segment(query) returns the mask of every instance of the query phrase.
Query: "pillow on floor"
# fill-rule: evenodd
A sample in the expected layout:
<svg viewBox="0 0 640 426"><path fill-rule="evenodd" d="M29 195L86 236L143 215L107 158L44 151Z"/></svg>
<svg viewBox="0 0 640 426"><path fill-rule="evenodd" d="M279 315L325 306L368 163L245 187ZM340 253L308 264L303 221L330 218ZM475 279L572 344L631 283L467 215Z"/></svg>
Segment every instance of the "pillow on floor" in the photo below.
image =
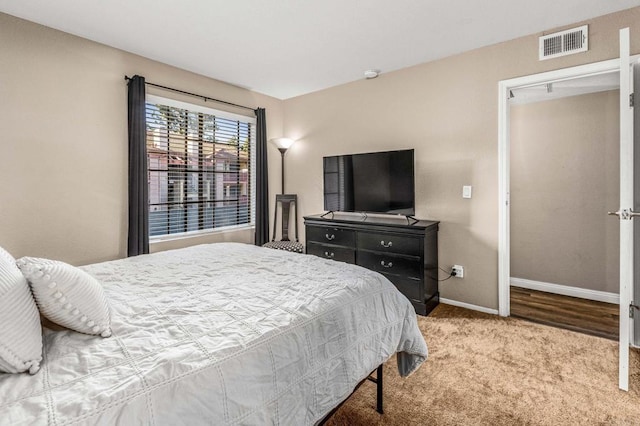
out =
<svg viewBox="0 0 640 426"><path fill-rule="evenodd" d="M23 257L16 262L18 266L31 285L32 291L41 314L52 322L72 330L92 335L100 335L107 338L111 335L109 306L101 284L89 274L77 268L63 262L39 258Z"/></svg>
<svg viewBox="0 0 640 426"><path fill-rule="evenodd" d="M18 373L26 371L34 375L39 369L42 358L42 332L39 313L26 279L16 265L16 261L10 254L0 247L0 372L11 373Z"/></svg>

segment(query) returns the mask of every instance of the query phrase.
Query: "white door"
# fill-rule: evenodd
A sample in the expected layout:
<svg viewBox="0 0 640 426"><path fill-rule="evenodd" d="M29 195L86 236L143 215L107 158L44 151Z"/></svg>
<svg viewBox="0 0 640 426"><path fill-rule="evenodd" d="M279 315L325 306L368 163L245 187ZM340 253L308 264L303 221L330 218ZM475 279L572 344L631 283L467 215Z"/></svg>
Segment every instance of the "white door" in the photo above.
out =
<svg viewBox="0 0 640 426"><path fill-rule="evenodd" d="M640 305L640 290L640 219L633 227L633 244L634 248L633 263L633 271L638 271L633 274L633 290L631 294L634 306L632 308L634 313L632 346L640 347L640 312L637 305ZM633 179L634 183L633 188L633 211L630 216L634 218L633 212L640 212L640 107L635 107L638 101L634 97L634 101L632 125L632 134L634 162L633 165ZM633 64L632 73L632 90L635 91L635 88L640 88L640 59Z"/></svg>
<svg viewBox="0 0 640 426"><path fill-rule="evenodd" d="M618 211L614 213L618 216L620 224L620 299L619 370L619 389L628 390L629 380L629 349L633 328L633 317L640 318L640 312L633 307L634 267L634 228L633 224L634 210L634 153L632 93L631 69L629 54L629 28L620 30L620 205ZM640 257L640 249L636 255Z"/></svg>

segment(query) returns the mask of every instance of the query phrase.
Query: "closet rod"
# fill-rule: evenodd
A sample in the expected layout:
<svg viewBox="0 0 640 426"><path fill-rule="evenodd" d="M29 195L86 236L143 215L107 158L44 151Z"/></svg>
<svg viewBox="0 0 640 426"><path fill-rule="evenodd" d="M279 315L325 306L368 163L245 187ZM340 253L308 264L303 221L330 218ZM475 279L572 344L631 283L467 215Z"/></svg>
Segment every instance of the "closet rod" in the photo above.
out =
<svg viewBox="0 0 640 426"><path fill-rule="evenodd" d="M212 101L232 106L247 109L255 112L255 108L237 104L230 102L193 93L173 88L152 83L148 82L145 82L146 85L148 85L159 88L191 96L203 99L205 101ZM125 75L125 80L128 81L132 78Z"/></svg>

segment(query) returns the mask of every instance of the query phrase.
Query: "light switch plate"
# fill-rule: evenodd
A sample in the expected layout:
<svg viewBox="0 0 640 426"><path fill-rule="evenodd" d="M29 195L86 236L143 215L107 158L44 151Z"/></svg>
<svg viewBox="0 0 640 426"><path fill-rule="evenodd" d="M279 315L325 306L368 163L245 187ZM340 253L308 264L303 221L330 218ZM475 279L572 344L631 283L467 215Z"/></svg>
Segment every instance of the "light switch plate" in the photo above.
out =
<svg viewBox="0 0 640 426"><path fill-rule="evenodd" d="M462 197L470 199L472 196L472 186L468 185L464 185L466 186L463 186Z"/></svg>

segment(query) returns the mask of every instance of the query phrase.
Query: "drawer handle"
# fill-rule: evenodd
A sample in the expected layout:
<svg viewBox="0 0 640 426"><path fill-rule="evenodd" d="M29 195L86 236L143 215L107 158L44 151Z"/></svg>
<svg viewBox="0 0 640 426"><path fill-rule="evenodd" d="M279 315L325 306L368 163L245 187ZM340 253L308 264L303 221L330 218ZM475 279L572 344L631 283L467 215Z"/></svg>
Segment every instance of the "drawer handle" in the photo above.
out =
<svg viewBox="0 0 640 426"><path fill-rule="evenodd" d="M326 251L324 253L327 258L334 258L334 252L330 252L330 253Z"/></svg>
<svg viewBox="0 0 640 426"><path fill-rule="evenodd" d="M394 265L393 264L392 262L385 263L384 259L383 261L382 259L381 264L384 268L390 268Z"/></svg>
<svg viewBox="0 0 640 426"><path fill-rule="evenodd" d="M328 235L330 234L325 234L325 237L329 240L333 240L335 239L335 235L334 234Z"/></svg>
<svg viewBox="0 0 640 426"><path fill-rule="evenodd" d="M381 246L385 247L386 248L392 247L392 241L390 241L387 243L386 244L384 240L380 241Z"/></svg>

